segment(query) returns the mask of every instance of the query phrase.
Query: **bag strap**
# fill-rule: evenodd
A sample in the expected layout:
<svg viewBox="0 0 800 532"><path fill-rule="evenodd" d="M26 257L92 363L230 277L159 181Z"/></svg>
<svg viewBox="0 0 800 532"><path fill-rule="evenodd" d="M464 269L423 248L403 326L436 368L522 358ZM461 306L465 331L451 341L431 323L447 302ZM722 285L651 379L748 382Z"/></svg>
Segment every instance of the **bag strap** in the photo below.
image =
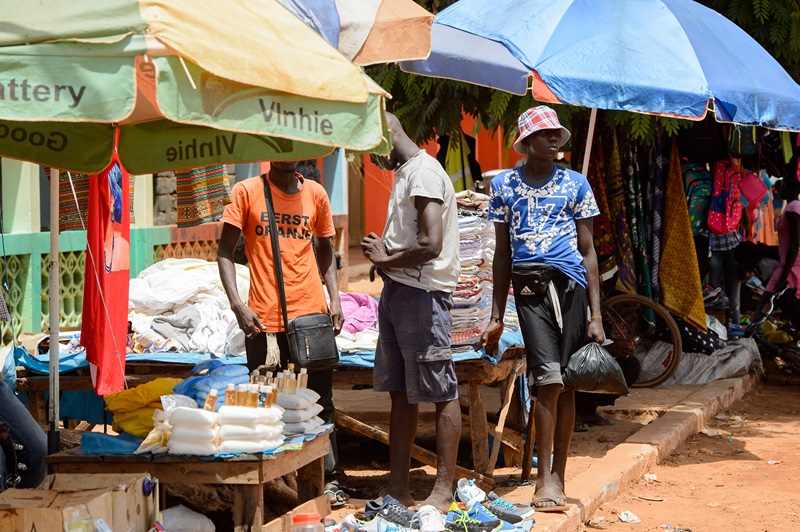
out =
<svg viewBox="0 0 800 532"><path fill-rule="evenodd" d="M276 281L278 289L285 331L288 332L288 316L282 267L278 237L277 228L273 206L271 188L267 182L267 175L262 173L262 179L270 229L270 238L272 246Z"/></svg>

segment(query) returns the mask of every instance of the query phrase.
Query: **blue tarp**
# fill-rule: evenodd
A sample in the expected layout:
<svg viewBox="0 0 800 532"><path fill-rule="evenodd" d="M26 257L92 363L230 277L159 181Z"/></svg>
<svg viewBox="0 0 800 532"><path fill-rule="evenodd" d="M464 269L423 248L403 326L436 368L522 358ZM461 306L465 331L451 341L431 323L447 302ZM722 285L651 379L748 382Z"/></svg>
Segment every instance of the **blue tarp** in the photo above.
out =
<svg viewBox="0 0 800 532"><path fill-rule="evenodd" d="M151 362L193 364L209 363L209 361L219 361L210 365L215 367L222 364L235 364L246 365L246 357L242 355L226 355L218 356L207 353L185 353L166 352L166 353L126 354L126 362ZM23 349L16 349L17 364L41 374L49 374L49 354L32 355ZM353 353L343 353L340 357L340 364L344 366L373 368L375 351ZM89 365L86 360L85 351L73 354L61 355L59 363L60 373L67 373ZM482 359L492 364L496 364L499 360L499 356L489 358L484 349L455 353L453 358L456 362L465 360ZM498 353L502 353L511 347L523 345L522 335L518 332L504 332L500 341ZM202 367L194 371L200 371Z"/></svg>

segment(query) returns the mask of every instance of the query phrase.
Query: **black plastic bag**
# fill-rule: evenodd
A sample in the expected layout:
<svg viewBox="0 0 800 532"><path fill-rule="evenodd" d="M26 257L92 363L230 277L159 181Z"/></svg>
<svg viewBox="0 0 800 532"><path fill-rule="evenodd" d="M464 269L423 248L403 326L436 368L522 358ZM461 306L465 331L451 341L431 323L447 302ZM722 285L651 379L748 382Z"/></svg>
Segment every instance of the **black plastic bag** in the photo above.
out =
<svg viewBox="0 0 800 532"><path fill-rule="evenodd" d="M622 370L612 355L597 343L593 342L581 348L571 356L563 377L565 385L578 391L604 394L627 395L628 389Z"/></svg>

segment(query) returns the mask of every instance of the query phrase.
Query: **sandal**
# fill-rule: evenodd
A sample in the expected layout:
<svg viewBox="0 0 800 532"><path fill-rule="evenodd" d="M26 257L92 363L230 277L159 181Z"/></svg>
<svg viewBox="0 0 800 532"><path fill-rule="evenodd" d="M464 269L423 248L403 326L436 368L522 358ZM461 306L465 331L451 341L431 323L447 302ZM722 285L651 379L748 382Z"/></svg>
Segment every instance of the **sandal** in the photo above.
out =
<svg viewBox="0 0 800 532"><path fill-rule="evenodd" d="M538 512L548 513L549 512L566 512L569 508L566 504L566 500L561 498L557 499L548 497L541 497L533 500L531 506ZM549 502L555 504L552 506L542 506L542 504Z"/></svg>
<svg viewBox="0 0 800 532"><path fill-rule="evenodd" d="M586 423L582 421L575 421L574 426L574 432L587 432L589 429L589 425Z"/></svg>
<svg viewBox="0 0 800 532"><path fill-rule="evenodd" d="M324 494L329 495L329 500L331 508L338 508L348 503L351 498L342 490L341 490L337 481L333 481L325 484Z"/></svg>

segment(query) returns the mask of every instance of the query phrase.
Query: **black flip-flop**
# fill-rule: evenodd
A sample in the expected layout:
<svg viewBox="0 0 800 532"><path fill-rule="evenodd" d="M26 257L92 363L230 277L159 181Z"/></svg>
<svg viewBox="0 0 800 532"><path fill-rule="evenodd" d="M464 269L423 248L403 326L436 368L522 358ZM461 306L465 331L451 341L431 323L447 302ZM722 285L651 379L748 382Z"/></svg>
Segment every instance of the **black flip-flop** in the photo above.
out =
<svg viewBox="0 0 800 532"><path fill-rule="evenodd" d="M582 421L576 421L574 425L574 432L587 432L589 429L589 425L586 423Z"/></svg>

